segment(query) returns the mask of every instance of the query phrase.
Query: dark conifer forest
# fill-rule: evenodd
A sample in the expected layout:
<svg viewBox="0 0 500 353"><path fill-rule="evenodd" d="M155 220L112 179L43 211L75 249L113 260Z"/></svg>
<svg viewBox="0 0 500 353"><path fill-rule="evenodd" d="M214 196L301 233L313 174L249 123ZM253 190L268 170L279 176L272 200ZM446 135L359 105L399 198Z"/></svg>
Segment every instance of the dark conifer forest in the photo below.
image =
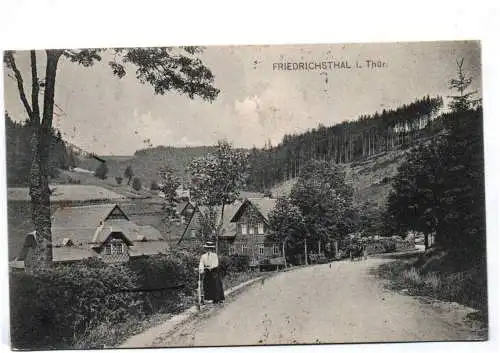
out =
<svg viewBox="0 0 500 353"><path fill-rule="evenodd" d="M282 142L277 146L273 146L269 143L262 149L252 148L250 158L251 165L248 188L255 191L263 191L276 184L299 176L302 168L307 162L313 159L329 161L340 164L362 160L378 154L400 148L408 148L414 146L416 142L433 135L441 129L439 125L438 113L443 104L443 100L441 96L434 97L426 96L392 110L383 110L370 115L363 115L354 121L347 121L328 127L320 125L318 127L301 134L284 136Z"/></svg>

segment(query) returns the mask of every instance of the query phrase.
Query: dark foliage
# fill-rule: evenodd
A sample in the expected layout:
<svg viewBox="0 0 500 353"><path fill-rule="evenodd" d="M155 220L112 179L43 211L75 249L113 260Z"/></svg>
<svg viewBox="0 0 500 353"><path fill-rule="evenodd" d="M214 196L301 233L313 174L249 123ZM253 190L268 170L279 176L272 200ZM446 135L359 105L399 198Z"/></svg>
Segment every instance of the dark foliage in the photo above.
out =
<svg viewBox="0 0 500 353"><path fill-rule="evenodd" d="M246 255L231 255L229 256L220 256L220 267L223 274L239 272L247 272L250 268L250 257Z"/></svg>
<svg viewBox="0 0 500 353"><path fill-rule="evenodd" d="M129 264L129 268L137 275L137 287L145 290L142 295L145 302L145 309L147 314L178 311L182 295L187 296L193 294L196 289L197 279L196 271L198 258L187 252L176 252L165 255L158 255L134 260Z"/></svg>
<svg viewBox="0 0 500 353"><path fill-rule="evenodd" d="M7 182L8 186L28 186L32 158L31 141L32 129L29 121L19 123L12 120L6 111L5 116L6 140L6 165L8 165L7 174ZM49 166L49 173L51 177L56 177L58 173L58 169L62 169L66 170L74 166L77 162L77 158L74 152L65 143L59 131L52 130L51 135L50 155Z"/></svg>
<svg viewBox="0 0 500 353"><path fill-rule="evenodd" d="M101 179L107 179L107 175L109 170L107 164L105 163L101 163L98 167L95 172L95 176Z"/></svg>
<svg viewBox="0 0 500 353"><path fill-rule="evenodd" d="M419 146L410 153L406 162L402 164L393 185L395 191L390 195L387 219L390 221L389 226L398 229L419 231L427 234L435 233L437 243L451 251L461 263L467 262L471 264L477 263L485 256L486 248L484 163L482 133L482 108L473 110L451 113L443 117L446 135L435 139L432 143Z"/></svg>
<svg viewBox="0 0 500 353"><path fill-rule="evenodd" d="M136 177L133 180L132 184L132 188L137 191L141 190L142 186L142 184L140 178Z"/></svg>
<svg viewBox="0 0 500 353"><path fill-rule="evenodd" d="M10 284L11 334L13 347L20 349L36 349L69 348L77 337L104 321L119 322L131 317L142 317L144 313L144 303L139 294L123 292L123 288L134 288L137 278L133 272L121 266L109 266L93 260L79 265L58 266L46 271L30 274L23 272L10 272Z"/></svg>

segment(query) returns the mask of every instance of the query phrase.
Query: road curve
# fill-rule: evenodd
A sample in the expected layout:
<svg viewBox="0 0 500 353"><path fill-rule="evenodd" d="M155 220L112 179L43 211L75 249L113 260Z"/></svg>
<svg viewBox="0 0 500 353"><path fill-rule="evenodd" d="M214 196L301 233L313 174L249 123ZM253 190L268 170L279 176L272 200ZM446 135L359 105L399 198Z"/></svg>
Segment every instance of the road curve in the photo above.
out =
<svg viewBox="0 0 500 353"><path fill-rule="evenodd" d="M463 340L474 340L481 339L477 329L465 323L464 318L470 310L455 304L422 301L417 298L394 292L384 288L383 284L368 271L387 259L369 259L361 262L343 261L303 268L279 274L253 285L244 292L228 300L223 307L213 309L182 326L174 333L166 337L151 337L143 345L149 347L250 345L309 343L341 343Z"/></svg>

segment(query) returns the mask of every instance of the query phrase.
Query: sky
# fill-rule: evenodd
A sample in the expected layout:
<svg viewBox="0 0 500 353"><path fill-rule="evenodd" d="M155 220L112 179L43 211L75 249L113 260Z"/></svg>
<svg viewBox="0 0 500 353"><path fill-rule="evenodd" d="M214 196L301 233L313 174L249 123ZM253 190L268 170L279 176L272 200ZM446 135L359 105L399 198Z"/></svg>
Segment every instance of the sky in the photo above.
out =
<svg viewBox="0 0 500 353"><path fill-rule="evenodd" d="M227 139L239 147L262 147L268 139L276 146L285 134L298 133L323 125L328 126L347 120L355 119L360 115L397 107L429 94L430 96L455 94L448 87L449 80L456 76L457 59L464 58L464 71L473 78L472 87L481 94L481 59L479 42L428 42L369 44L239 46L207 47L200 57L215 76L214 84L221 92L213 103L171 92L163 96L154 94L150 86L138 82L132 69L122 80L113 77L107 64L109 57L105 54L102 61L89 68L79 66L62 59L58 68L55 98L56 104L54 126L59 129L66 140L90 152L102 155L132 155L135 151L146 147L148 139L152 145L183 146L213 145L220 139ZM26 114L19 99L15 80L5 76L5 108L14 120L25 120ZM351 68L321 68L310 70L283 70L287 63L316 63L335 62L339 66L346 62ZM16 53L17 63L23 74L27 92L29 96L30 70L27 52ZM381 67L367 67L366 60L383 63ZM43 72L43 65L39 65L39 72Z"/></svg>

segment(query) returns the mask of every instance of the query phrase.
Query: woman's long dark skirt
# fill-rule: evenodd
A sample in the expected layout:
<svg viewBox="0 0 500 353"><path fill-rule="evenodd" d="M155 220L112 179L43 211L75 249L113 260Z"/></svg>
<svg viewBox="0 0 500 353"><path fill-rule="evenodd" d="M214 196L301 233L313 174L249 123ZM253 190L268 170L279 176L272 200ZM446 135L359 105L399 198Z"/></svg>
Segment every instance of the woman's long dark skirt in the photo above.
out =
<svg viewBox="0 0 500 353"><path fill-rule="evenodd" d="M218 268L214 268L216 269L205 270L204 275L203 283L204 295L204 300L212 300L216 303L220 302L225 300L223 286L220 272Z"/></svg>

